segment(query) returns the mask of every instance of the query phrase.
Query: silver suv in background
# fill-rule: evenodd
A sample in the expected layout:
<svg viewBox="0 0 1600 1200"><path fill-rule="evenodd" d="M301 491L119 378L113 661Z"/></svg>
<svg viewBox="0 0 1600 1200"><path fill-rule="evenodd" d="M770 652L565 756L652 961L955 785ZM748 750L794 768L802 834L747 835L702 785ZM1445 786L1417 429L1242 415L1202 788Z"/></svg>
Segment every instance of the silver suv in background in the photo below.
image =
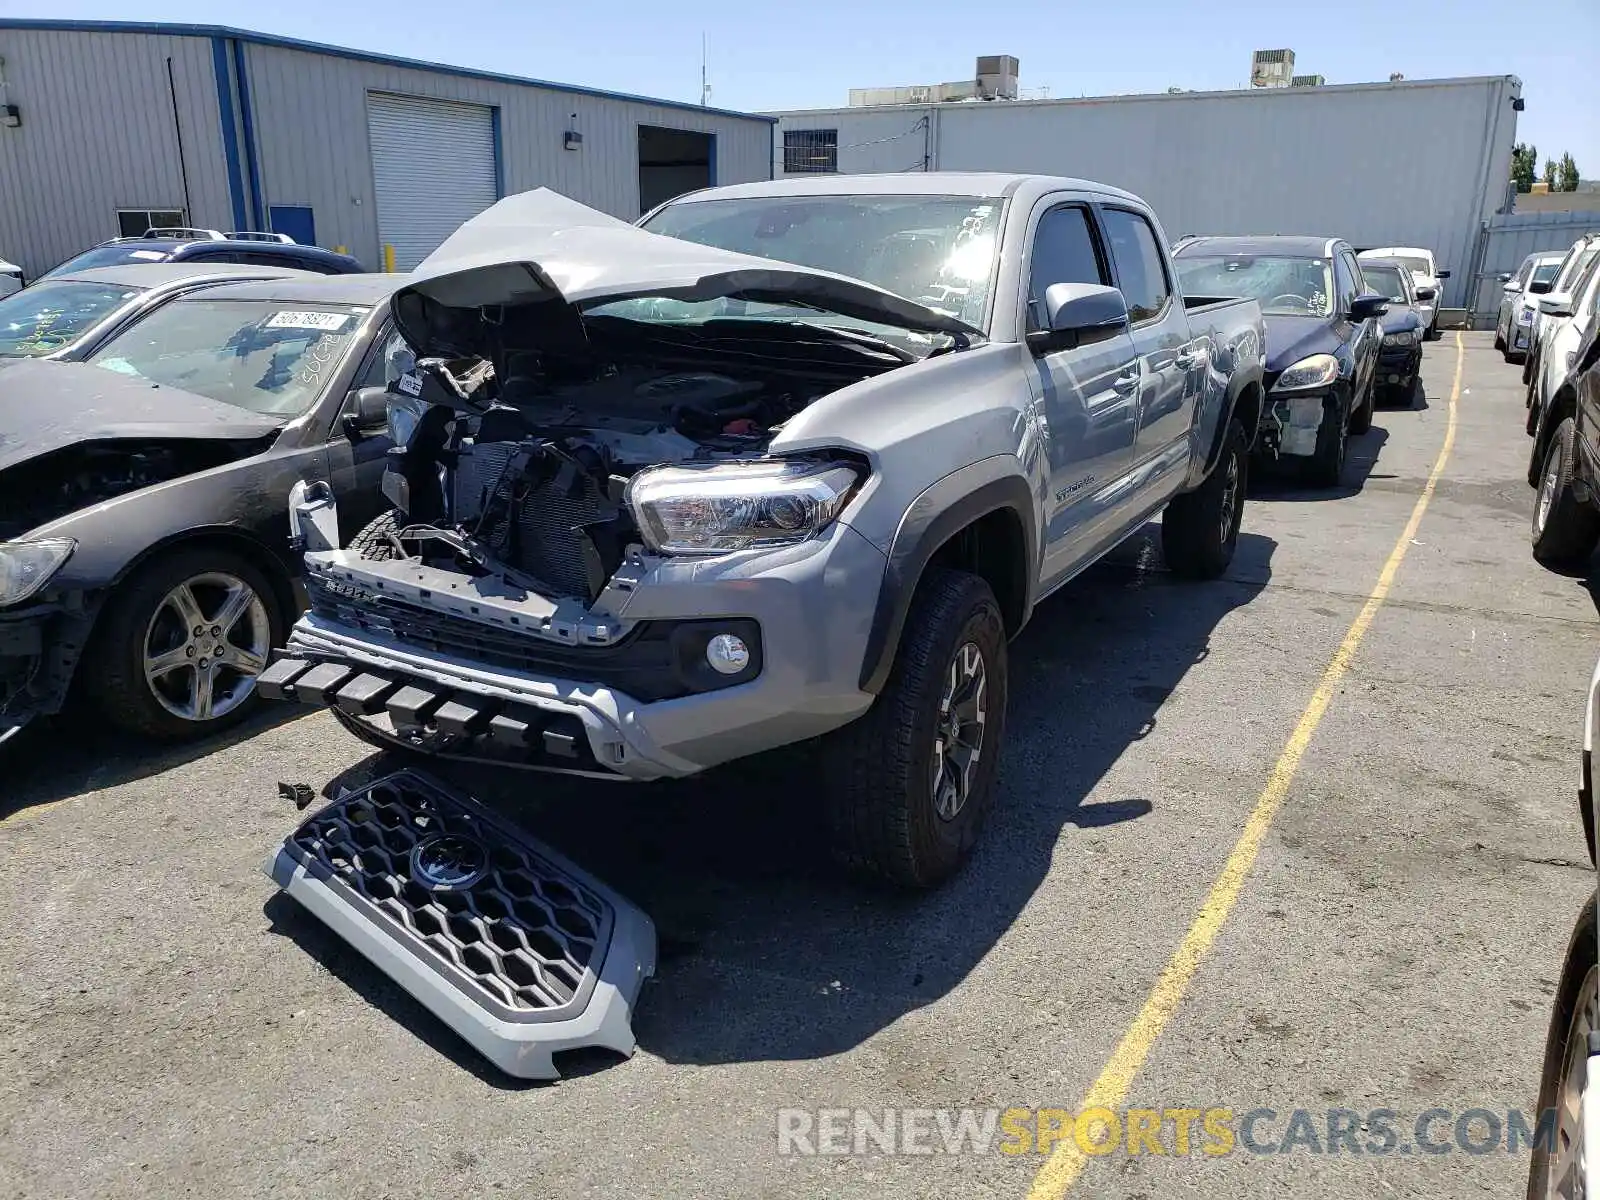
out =
<svg viewBox="0 0 1600 1200"><path fill-rule="evenodd" d="M633 227L544 190L507 198L466 224L398 287L392 316L415 359L392 378L391 512L342 545L332 498L308 485L290 509L304 549L311 608L259 683L264 694L331 706L349 730L384 747L621 779L679 777L786 744L821 738L819 798L843 864L912 887L939 883L968 857L992 802L1007 717L1007 644L1046 597L1160 513L1167 564L1182 576L1213 578L1228 568L1240 533L1250 442L1263 406L1263 316L1254 300L1184 295L1153 212L1133 194L1082 180L1025 175L934 174L809 178L714 189L674 199Z"/></svg>
<svg viewBox="0 0 1600 1200"><path fill-rule="evenodd" d="M1536 253L1527 255L1515 273L1502 274L1499 278L1503 286L1495 329L1495 349L1500 350L1506 362L1523 362L1533 341L1533 330L1538 313L1538 297L1550 292L1564 261L1562 253Z"/></svg>

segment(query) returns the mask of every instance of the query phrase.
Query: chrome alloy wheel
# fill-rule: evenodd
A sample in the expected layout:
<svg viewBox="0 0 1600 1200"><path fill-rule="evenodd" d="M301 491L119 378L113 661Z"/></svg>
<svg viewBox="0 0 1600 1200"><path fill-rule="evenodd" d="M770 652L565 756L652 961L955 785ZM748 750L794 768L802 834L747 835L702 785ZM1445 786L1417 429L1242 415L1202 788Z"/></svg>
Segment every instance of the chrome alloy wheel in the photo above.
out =
<svg viewBox="0 0 1600 1200"><path fill-rule="evenodd" d="M1577 995L1566 1039L1566 1056L1556 1097L1557 1125L1546 1194L1552 1200L1580 1200L1587 1195L1586 1164L1584 1158L1584 1122L1583 1099L1587 1078L1589 1034L1600 1027L1600 967L1590 966Z"/></svg>
<svg viewBox="0 0 1600 1200"><path fill-rule="evenodd" d="M194 576L172 589L158 605L146 629L142 650L144 675L153 695L166 711L186 721L203 722L222 717L243 703L253 691L256 676L264 669L270 648L271 632L266 604L250 585L231 573L212 572Z"/></svg>
<svg viewBox="0 0 1600 1200"><path fill-rule="evenodd" d="M981 756L987 719L987 673L983 654L975 642L967 641L957 649L949 664L945 689L940 703L932 755L931 775L935 811L941 819L948 821L957 817L969 797L974 769Z"/></svg>
<svg viewBox="0 0 1600 1200"><path fill-rule="evenodd" d="M1542 533L1548 522L1556 498L1561 466L1560 447L1553 442L1547 457L1546 469L1539 490L1535 515L1535 534Z"/></svg>
<svg viewBox="0 0 1600 1200"><path fill-rule="evenodd" d="M1241 513L1240 482L1240 455L1230 453L1223 483L1220 522L1220 543L1225 547L1234 536L1236 525Z"/></svg>

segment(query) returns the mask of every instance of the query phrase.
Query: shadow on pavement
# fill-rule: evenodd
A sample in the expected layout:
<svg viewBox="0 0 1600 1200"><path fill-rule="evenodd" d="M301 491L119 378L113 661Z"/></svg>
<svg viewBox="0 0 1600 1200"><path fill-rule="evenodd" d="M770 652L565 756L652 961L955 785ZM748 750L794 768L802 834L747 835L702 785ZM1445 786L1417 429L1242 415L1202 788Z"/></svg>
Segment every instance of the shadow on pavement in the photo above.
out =
<svg viewBox="0 0 1600 1200"><path fill-rule="evenodd" d="M160 744L112 728L87 705L75 704L58 716L30 724L0 747L0 771L7 782L0 792L0 819L29 808L87 792L110 788L161 773L242 742L305 714L291 705L269 704L239 725L208 738L184 744Z"/></svg>
<svg viewBox="0 0 1600 1200"><path fill-rule="evenodd" d="M642 994L634 1025L641 1047L669 1061L701 1064L819 1057L839 1053L957 987L1011 926L1047 874L1055 854L1079 855L1096 829L1148 815L1160 798L1136 795L1086 799L1123 752L1157 728L1163 703L1193 666L1206 658L1216 624L1255 596L1269 580L1274 541L1245 532L1227 578L1209 583L1182 582L1159 569L1158 526L1152 525L1038 608L1028 628L1011 646L1010 716L997 805L973 861L940 891L912 896L854 884L831 868L819 826L811 748L796 748L731 765L693 780L641 787L437 763L426 768L501 809L644 908L658 925L659 963L656 979ZM368 1000L474 1074L499 1086L515 1086L308 915L281 897L267 906L273 924ZM375 754L330 784L329 793L400 766L397 755Z"/></svg>

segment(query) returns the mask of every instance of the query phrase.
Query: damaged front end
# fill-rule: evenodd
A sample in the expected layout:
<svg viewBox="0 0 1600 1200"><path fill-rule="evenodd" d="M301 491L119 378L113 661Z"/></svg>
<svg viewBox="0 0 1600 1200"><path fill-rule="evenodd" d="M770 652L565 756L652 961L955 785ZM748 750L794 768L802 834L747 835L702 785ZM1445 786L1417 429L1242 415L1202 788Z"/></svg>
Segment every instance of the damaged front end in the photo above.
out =
<svg viewBox="0 0 1600 1200"><path fill-rule="evenodd" d="M390 370L390 457L382 486L395 511L341 547L331 495L302 490L291 504L312 603L281 657L258 682L263 694L329 705L360 735L430 753L637 780L691 774L723 760L835 728L871 704L854 682L885 558L875 546L836 520L871 480L867 457L846 448L773 453L786 424L818 399L981 337L955 320L853 280L664 238L559 201L555 215L531 224L529 258L506 261L503 236L479 253L471 222L393 299L394 320L408 348ZM778 628L797 648L780 657L768 652ZM744 691L716 712L703 704L738 687Z"/></svg>

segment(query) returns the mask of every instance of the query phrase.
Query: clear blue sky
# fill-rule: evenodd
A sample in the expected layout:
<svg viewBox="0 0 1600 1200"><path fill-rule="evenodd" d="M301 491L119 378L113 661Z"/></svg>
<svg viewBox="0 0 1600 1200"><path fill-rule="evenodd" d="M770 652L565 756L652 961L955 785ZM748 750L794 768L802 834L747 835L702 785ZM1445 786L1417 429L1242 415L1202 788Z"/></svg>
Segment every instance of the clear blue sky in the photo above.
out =
<svg viewBox="0 0 1600 1200"><path fill-rule="evenodd" d="M1586 178L1600 178L1600 110L1593 93L1600 34L1600 0L1352 0L1316 4L1300 0L1062 0L1054 4L1011 0L793 0L777 4L754 0L589 0L585 3L495 0L280 0L270 5L211 0L57 0L45 6L0 0L0 15L219 23L417 58L690 101L698 100L702 31L707 37L713 105L754 111L844 104L851 86L891 86L965 78L977 53L1014 53L1021 59L1022 86L1065 96L1243 86L1252 48L1292 47L1301 73L1321 73L1332 83L1382 80L1396 70L1410 78L1513 74L1523 79L1527 109L1519 118L1518 139L1538 144L1541 159L1571 150Z"/></svg>

